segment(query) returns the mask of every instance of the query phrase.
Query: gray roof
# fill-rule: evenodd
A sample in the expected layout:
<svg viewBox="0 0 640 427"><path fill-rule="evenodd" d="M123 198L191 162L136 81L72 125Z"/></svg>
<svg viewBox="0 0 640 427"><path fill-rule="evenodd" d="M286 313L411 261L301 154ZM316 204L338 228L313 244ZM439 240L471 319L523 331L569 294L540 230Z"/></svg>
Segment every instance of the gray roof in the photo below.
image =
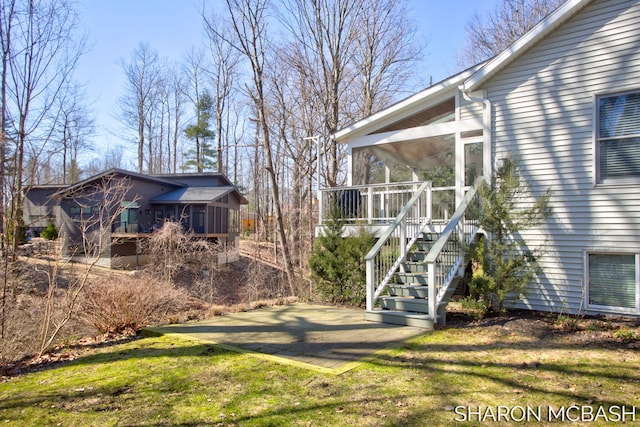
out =
<svg viewBox="0 0 640 427"><path fill-rule="evenodd" d="M176 189L155 197L149 201L154 204L167 203L190 204L195 203L210 203L220 198L229 193L235 192L237 196L242 202L244 199L235 186L225 186L221 187L188 187Z"/></svg>

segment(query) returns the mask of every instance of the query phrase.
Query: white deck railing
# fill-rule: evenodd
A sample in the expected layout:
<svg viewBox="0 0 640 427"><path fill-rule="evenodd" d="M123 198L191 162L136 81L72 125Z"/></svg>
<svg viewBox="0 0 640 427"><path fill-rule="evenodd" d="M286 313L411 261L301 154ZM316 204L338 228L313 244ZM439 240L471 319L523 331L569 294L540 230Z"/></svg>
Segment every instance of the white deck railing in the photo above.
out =
<svg viewBox="0 0 640 427"><path fill-rule="evenodd" d="M422 233L428 228L434 232L432 219L433 193L429 182L420 186L384 232L365 258L366 268L366 304L368 312L373 310L377 301L400 266L406 259L407 255ZM453 290L454 279L458 274L466 255L468 246L479 231L478 213L480 200L477 194L477 188L482 178L479 178L474 185L465 195L462 202L447 223L425 258L424 262L427 266L429 314L434 321L444 320L441 310L446 304Z"/></svg>
<svg viewBox="0 0 640 427"><path fill-rule="evenodd" d="M480 229L478 216L480 211L480 198L478 194L478 187L484 178L479 177L465 195L462 202L457 208L452 217L431 248L424 261L427 266L429 312L435 322L444 323L444 309L455 287L452 285L456 276L460 275L460 271L470 244L478 233Z"/></svg>
<svg viewBox="0 0 640 427"><path fill-rule="evenodd" d="M391 183L336 187L321 189L319 193L320 203L320 225L324 225L333 212L337 211L347 225L382 225L392 223L396 217L424 182L401 182L399 183ZM435 221L447 221L455 208L455 187L446 187L432 188L429 184L429 191L433 193L429 207L431 211L430 218ZM423 206L421 211L426 213L427 206ZM423 212L418 214L424 216Z"/></svg>
<svg viewBox="0 0 640 427"><path fill-rule="evenodd" d="M412 197L399 213L391 224L379 238L374 246L365 257L366 269L366 307L369 311L373 310L375 301L381 294L400 265L404 261L409 250L416 241L425 226L431 222L432 191L430 182L425 182L420 186Z"/></svg>

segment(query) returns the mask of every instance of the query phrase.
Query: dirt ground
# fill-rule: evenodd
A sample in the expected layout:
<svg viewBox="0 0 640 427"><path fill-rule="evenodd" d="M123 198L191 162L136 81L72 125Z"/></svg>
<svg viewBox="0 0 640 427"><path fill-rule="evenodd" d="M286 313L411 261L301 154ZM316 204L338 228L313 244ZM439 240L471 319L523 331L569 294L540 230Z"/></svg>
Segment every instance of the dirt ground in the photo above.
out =
<svg viewBox="0 0 640 427"><path fill-rule="evenodd" d="M540 340L561 341L567 344L598 345L606 347L622 347L634 349L640 349L640 319L612 316L573 316L523 310L512 310L500 315L490 315L485 318L476 320L463 310L454 306L448 307L446 328L482 328L496 335L507 335L514 333L535 337Z"/></svg>

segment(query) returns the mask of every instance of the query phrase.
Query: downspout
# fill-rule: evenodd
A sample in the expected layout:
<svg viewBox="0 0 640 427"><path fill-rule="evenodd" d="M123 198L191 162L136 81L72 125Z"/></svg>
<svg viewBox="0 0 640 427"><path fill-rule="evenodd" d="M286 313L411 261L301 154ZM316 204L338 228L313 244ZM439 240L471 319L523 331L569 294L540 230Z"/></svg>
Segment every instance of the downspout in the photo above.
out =
<svg viewBox="0 0 640 427"><path fill-rule="evenodd" d="M474 97L469 92L464 89L464 86L460 86L459 88L465 100L475 103L480 103L484 105L483 110L483 174L487 182L490 181L493 169L492 154L492 148L491 144L492 140L491 134L492 130L491 125L491 118L492 105L490 100L485 97Z"/></svg>

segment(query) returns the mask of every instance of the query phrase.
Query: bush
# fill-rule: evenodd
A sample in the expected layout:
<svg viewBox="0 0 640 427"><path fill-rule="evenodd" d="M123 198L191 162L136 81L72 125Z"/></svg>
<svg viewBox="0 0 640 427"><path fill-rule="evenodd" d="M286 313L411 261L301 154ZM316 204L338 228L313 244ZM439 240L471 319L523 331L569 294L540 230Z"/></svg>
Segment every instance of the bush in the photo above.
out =
<svg viewBox="0 0 640 427"><path fill-rule="evenodd" d="M103 333L119 333L140 329L154 322L163 322L171 316L187 309L188 296L172 286L163 282L155 282L143 276L130 276L115 274L100 279L87 286L83 306L83 311L85 319Z"/></svg>
<svg viewBox="0 0 640 427"><path fill-rule="evenodd" d="M321 297L333 303L341 303L358 306L364 305L366 296L366 270L364 258L375 242L375 236L362 227L356 236L342 237L344 222L336 212L328 221L324 229L324 235L317 238L309 258L309 267L311 271L311 277Z"/></svg>
<svg viewBox="0 0 640 427"><path fill-rule="evenodd" d="M58 237L58 231L54 223L53 222L49 222L49 223L45 229L40 233L41 237L47 240L56 240Z"/></svg>
<svg viewBox="0 0 640 427"><path fill-rule="evenodd" d="M15 221L9 220L7 224L7 236L10 243L14 243L14 232L17 226L18 230L17 236L19 244L23 244L27 242L27 228L24 223L23 217L19 215L17 225Z"/></svg>

